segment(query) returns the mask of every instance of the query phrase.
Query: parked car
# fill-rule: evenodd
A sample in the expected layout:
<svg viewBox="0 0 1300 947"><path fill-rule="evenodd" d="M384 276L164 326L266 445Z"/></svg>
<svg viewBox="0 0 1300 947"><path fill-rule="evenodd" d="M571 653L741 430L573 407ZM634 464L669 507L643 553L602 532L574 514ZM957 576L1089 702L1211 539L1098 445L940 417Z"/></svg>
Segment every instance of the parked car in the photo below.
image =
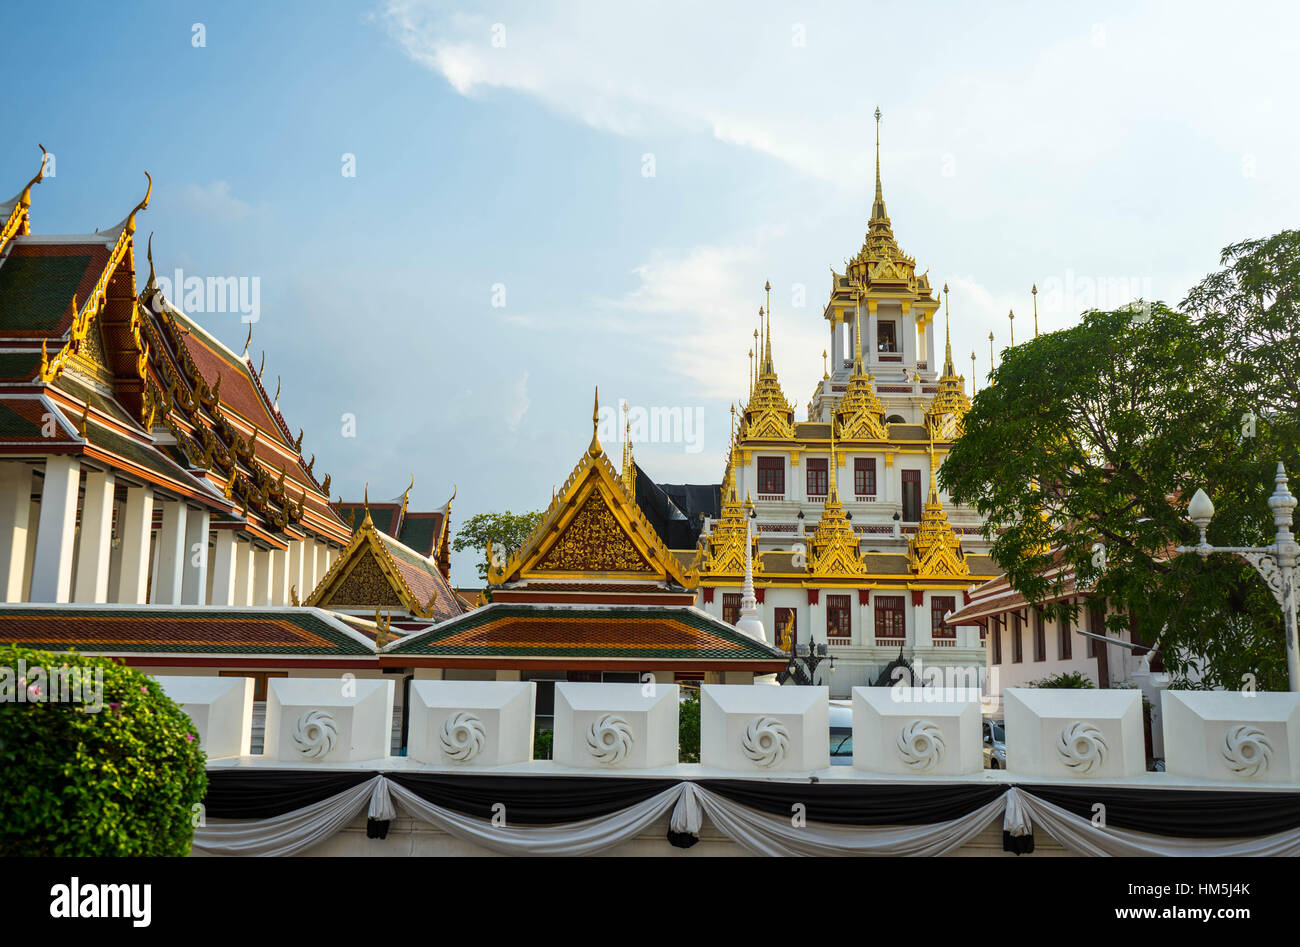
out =
<svg viewBox="0 0 1300 947"><path fill-rule="evenodd" d="M986 718L982 721L983 731L983 747L984 767L991 769L1006 769L1005 731L1003 719L996 719Z"/></svg>
<svg viewBox="0 0 1300 947"><path fill-rule="evenodd" d="M829 707L830 763L835 766L851 766L853 762L852 701L831 701Z"/></svg>

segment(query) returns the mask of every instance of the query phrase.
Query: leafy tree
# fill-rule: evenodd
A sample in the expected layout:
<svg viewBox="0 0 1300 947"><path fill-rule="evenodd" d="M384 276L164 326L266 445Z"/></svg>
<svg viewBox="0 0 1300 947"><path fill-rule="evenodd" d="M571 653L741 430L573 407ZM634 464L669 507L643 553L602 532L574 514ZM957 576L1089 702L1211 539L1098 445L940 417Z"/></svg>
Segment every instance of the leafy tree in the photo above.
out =
<svg viewBox="0 0 1300 947"><path fill-rule="evenodd" d="M1006 351L991 384L978 393L956 444L940 471L940 481L955 501L973 504L984 516L994 558L1017 590L1035 604L1068 592L1056 563L1074 569L1083 588L1092 586L1118 610L1106 619L1110 630L1132 629L1146 642L1158 641L1178 685L1239 687L1248 672L1262 689L1286 689L1287 677L1280 608L1252 567L1233 556L1173 555L1172 548L1199 538L1186 517L1186 505L1197 488L1204 488L1217 506L1208 539L1218 545L1257 545L1270 543L1275 529L1266 502L1278 460L1299 471L1294 362L1286 362L1300 330L1293 317L1300 232L1226 249L1227 271L1209 276L1183 303L1190 315L1153 302L1111 312L1089 311L1074 328L1044 335ZM1061 600L1044 606L1049 617L1077 622L1078 606Z"/></svg>
<svg viewBox="0 0 1300 947"><path fill-rule="evenodd" d="M1054 674L1028 684L1029 687L1054 689L1094 689L1096 685L1088 678L1080 672L1074 671Z"/></svg>
<svg viewBox="0 0 1300 947"><path fill-rule="evenodd" d="M481 513L473 515L462 524L453 541L452 547L457 553L469 549L483 551L483 561L476 565L479 577L486 582L488 575L488 547L490 542L498 566L503 566L505 562L526 540L542 517L542 512L538 511L517 514L507 511L503 513Z"/></svg>
<svg viewBox="0 0 1300 947"><path fill-rule="evenodd" d="M181 856L189 854L194 827L202 815L200 804L207 791L206 761L194 724L150 676L103 658L41 652L0 645L0 855L49 856ZM77 690L51 681L51 670L76 670L85 684ZM16 686L27 691L24 702L16 702ZM102 673L102 690L91 683Z"/></svg>
<svg viewBox="0 0 1300 947"><path fill-rule="evenodd" d="M698 763L700 759L700 691L696 688L683 688L679 709L679 763Z"/></svg>

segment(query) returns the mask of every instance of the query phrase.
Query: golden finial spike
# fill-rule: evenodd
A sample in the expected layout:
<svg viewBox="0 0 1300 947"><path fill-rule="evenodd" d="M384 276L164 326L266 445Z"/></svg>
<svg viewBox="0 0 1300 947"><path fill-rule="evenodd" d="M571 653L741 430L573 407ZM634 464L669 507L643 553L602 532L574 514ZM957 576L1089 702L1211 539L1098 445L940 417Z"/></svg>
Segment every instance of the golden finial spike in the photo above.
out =
<svg viewBox="0 0 1300 947"><path fill-rule="evenodd" d="M973 349L971 353L972 371L972 396L976 393L977 389L976 380L977 376L976 371L976 355Z"/></svg>
<svg viewBox="0 0 1300 947"><path fill-rule="evenodd" d="M881 180L880 161L880 124L882 116L881 110L877 107L874 114L876 125L875 183L875 197L872 212L872 220L882 219L886 217Z"/></svg>
<svg viewBox="0 0 1300 947"><path fill-rule="evenodd" d="M373 522L371 516L368 505L368 481L364 485L363 500L363 506L365 513L362 526L367 527L373 526Z"/></svg>
<svg viewBox="0 0 1300 947"><path fill-rule="evenodd" d="M125 229L127 234L133 234L135 231L135 217L138 212L147 209L151 195L152 185L152 178L148 171L144 171L148 182L146 194L143 199L130 213L128 217Z"/></svg>
<svg viewBox="0 0 1300 947"><path fill-rule="evenodd" d="M153 232L151 232L147 242L147 259L149 267L149 274L146 285L146 290L157 288L155 271L151 248Z"/></svg>
<svg viewBox="0 0 1300 947"><path fill-rule="evenodd" d="M593 435L588 450L589 455L593 457L599 456L603 453L603 449L599 441L597 432L599 412L599 394L597 385L595 392L592 418L593 428Z"/></svg>
<svg viewBox="0 0 1300 947"><path fill-rule="evenodd" d="M1014 314L1013 310L1009 310L1010 336L1009 346L1014 348Z"/></svg>
<svg viewBox="0 0 1300 947"><path fill-rule="evenodd" d="M945 316L945 357L944 374L950 376L956 374L952 359L950 335L949 292L949 288L945 281L943 288Z"/></svg>
<svg viewBox="0 0 1300 947"><path fill-rule="evenodd" d="M828 353L826 349L824 349L822 354L823 358L824 375L823 376L824 380L829 379L828 368L827 363Z"/></svg>
<svg viewBox="0 0 1300 947"><path fill-rule="evenodd" d="M748 352L749 362L748 372L749 372L749 396L752 400L755 385L754 384L754 351L752 347Z"/></svg>
<svg viewBox="0 0 1300 947"><path fill-rule="evenodd" d="M40 167L36 176L27 183L20 196L19 203L25 207L30 207L31 199L31 188L42 181L44 174L46 159L48 153L43 145L37 144L42 153L42 157Z"/></svg>
<svg viewBox="0 0 1300 947"><path fill-rule="evenodd" d="M249 360L252 333L253 329L250 322L242 357L245 360Z"/></svg>
<svg viewBox="0 0 1300 947"><path fill-rule="evenodd" d="M278 411L278 402L281 391L281 377L277 375L277 386L276 393L273 400L274 406Z"/></svg>
<svg viewBox="0 0 1300 947"><path fill-rule="evenodd" d="M1031 294L1033 298L1034 337L1037 338L1039 334L1038 327L1036 298L1037 294L1036 283L1034 283L1031 288Z"/></svg>
<svg viewBox="0 0 1300 947"><path fill-rule="evenodd" d="M836 483L837 476L835 434L835 423L833 418L830 427L830 456L828 476L828 487L827 504L832 505L838 503L838 495Z"/></svg>
<svg viewBox="0 0 1300 947"><path fill-rule="evenodd" d="M990 352L990 373L994 370L995 366L994 355L994 335L991 330L989 334Z"/></svg>
<svg viewBox="0 0 1300 947"><path fill-rule="evenodd" d="M263 350L261 354L261 358L258 370L258 374L259 378L264 374L265 362L265 350Z"/></svg>

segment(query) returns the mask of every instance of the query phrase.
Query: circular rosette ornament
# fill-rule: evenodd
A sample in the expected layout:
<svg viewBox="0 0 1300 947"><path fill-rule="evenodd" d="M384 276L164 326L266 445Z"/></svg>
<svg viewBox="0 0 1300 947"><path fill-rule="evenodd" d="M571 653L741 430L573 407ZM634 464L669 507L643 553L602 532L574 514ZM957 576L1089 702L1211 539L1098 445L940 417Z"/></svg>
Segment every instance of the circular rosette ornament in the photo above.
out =
<svg viewBox="0 0 1300 947"><path fill-rule="evenodd" d="M1268 769L1273 752L1271 744L1263 732L1251 725L1240 725L1231 728L1226 732L1221 750L1225 765L1233 775L1243 778L1253 778L1264 774Z"/></svg>
<svg viewBox="0 0 1300 947"><path fill-rule="evenodd" d="M305 759L323 759L334 750L338 739L338 726L333 716L326 711L312 710L303 713L298 719L291 733L291 742L299 754Z"/></svg>
<svg viewBox="0 0 1300 947"><path fill-rule="evenodd" d="M469 762L481 753L486 743L486 733L482 720L474 714L467 712L457 712L448 717L444 722L440 732L440 741L443 752L451 761L459 763Z"/></svg>
<svg viewBox="0 0 1300 947"><path fill-rule="evenodd" d="M943 759L946 747L942 732L936 724L930 721L917 719L912 721L901 728L897 741L897 748L900 756L906 766L917 772L927 772L935 768Z"/></svg>
<svg viewBox="0 0 1300 947"><path fill-rule="evenodd" d="M613 765L622 761L628 754L633 744L632 728L628 722L615 714L603 714L593 722L587 733L587 747L592 756L602 764Z"/></svg>
<svg viewBox="0 0 1300 947"><path fill-rule="evenodd" d="M761 715L752 719L746 728L742 741L742 750L747 759L761 767L770 767L778 765L785 759L789 749L789 736L786 727L773 718Z"/></svg>
<svg viewBox="0 0 1300 947"><path fill-rule="evenodd" d="M1058 756L1063 765L1077 775L1087 775L1099 770L1104 764L1109 750L1101 732L1095 725L1084 722L1074 722L1063 728L1058 738L1056 746Z"/></svg>

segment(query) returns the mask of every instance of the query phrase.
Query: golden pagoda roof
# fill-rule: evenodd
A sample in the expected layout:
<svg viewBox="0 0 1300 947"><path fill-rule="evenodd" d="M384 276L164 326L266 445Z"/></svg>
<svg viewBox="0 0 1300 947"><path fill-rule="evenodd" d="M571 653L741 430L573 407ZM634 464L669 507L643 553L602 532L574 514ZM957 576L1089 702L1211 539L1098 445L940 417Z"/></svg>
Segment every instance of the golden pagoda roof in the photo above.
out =
<svg viewBox="0 0 1300 947"><path fill-rule="evenodd" d="M504 566L489 568L488 582L494 586L531 580L574 580L611 578L649 583L665 583L688 588L695 586L676 557L669 551L645 517L625 483L604 452L597 435L598 391L591 443L543 515L535 529Z"/></svg>
<svg viewBox="0 0 1300 947"><path fill-rule="evenodd" d="M773 362L771 336L770 282L764 287L768 294L768 302L765 341L756 384L744 410L741 436L746 439L792 439L794 435L794 405L785 398ZM760 308L760 318L765 311Z"/></svg>
<svg viewBox="0 0 1300 947"><path fill-rule="evenodd" d="M932 578L951 576L967 576L971 572L962 551L960 540L953 530L940 501L935 476L935 466L931 450L929 495L916 535L910 540L907 554L910 567L921 577Z"/></svg>
<svg viewBox="0 0 1300 947"><path fill-rule="evenodd" d="M824 505L822 516L812 537L812 554L810 558L810 569L813 575L819 577L830 576L867 575L868 568L860 553L858 540L841 504L836 483L836 462L835 441L832 433L827 496Z"/></svg>
<svg viewBox="0 0 1300 947"><path fill-rule="evenodd" d="M964 377L957 374L953 363L949 327L947 294L949 289L945 283L944 289L945 315L945 359L942 373L939 379L936 394L926 411L927 427L932 438L936 440L951 441L961 434L964 418L971 406L969 398L966 394Z"/></svg>
<svg viewBox="0 0 1300 947"><path fill-rule="evenodd" d="M839 424L839 437L843 439L888 440L888 432L885 422L885 409L875 390L873 376L865 370L862 358L860 307L855 309L856 328L855 335L855 355L852 374L846 387L844 395L835 409L834 415Z"/></svg>

